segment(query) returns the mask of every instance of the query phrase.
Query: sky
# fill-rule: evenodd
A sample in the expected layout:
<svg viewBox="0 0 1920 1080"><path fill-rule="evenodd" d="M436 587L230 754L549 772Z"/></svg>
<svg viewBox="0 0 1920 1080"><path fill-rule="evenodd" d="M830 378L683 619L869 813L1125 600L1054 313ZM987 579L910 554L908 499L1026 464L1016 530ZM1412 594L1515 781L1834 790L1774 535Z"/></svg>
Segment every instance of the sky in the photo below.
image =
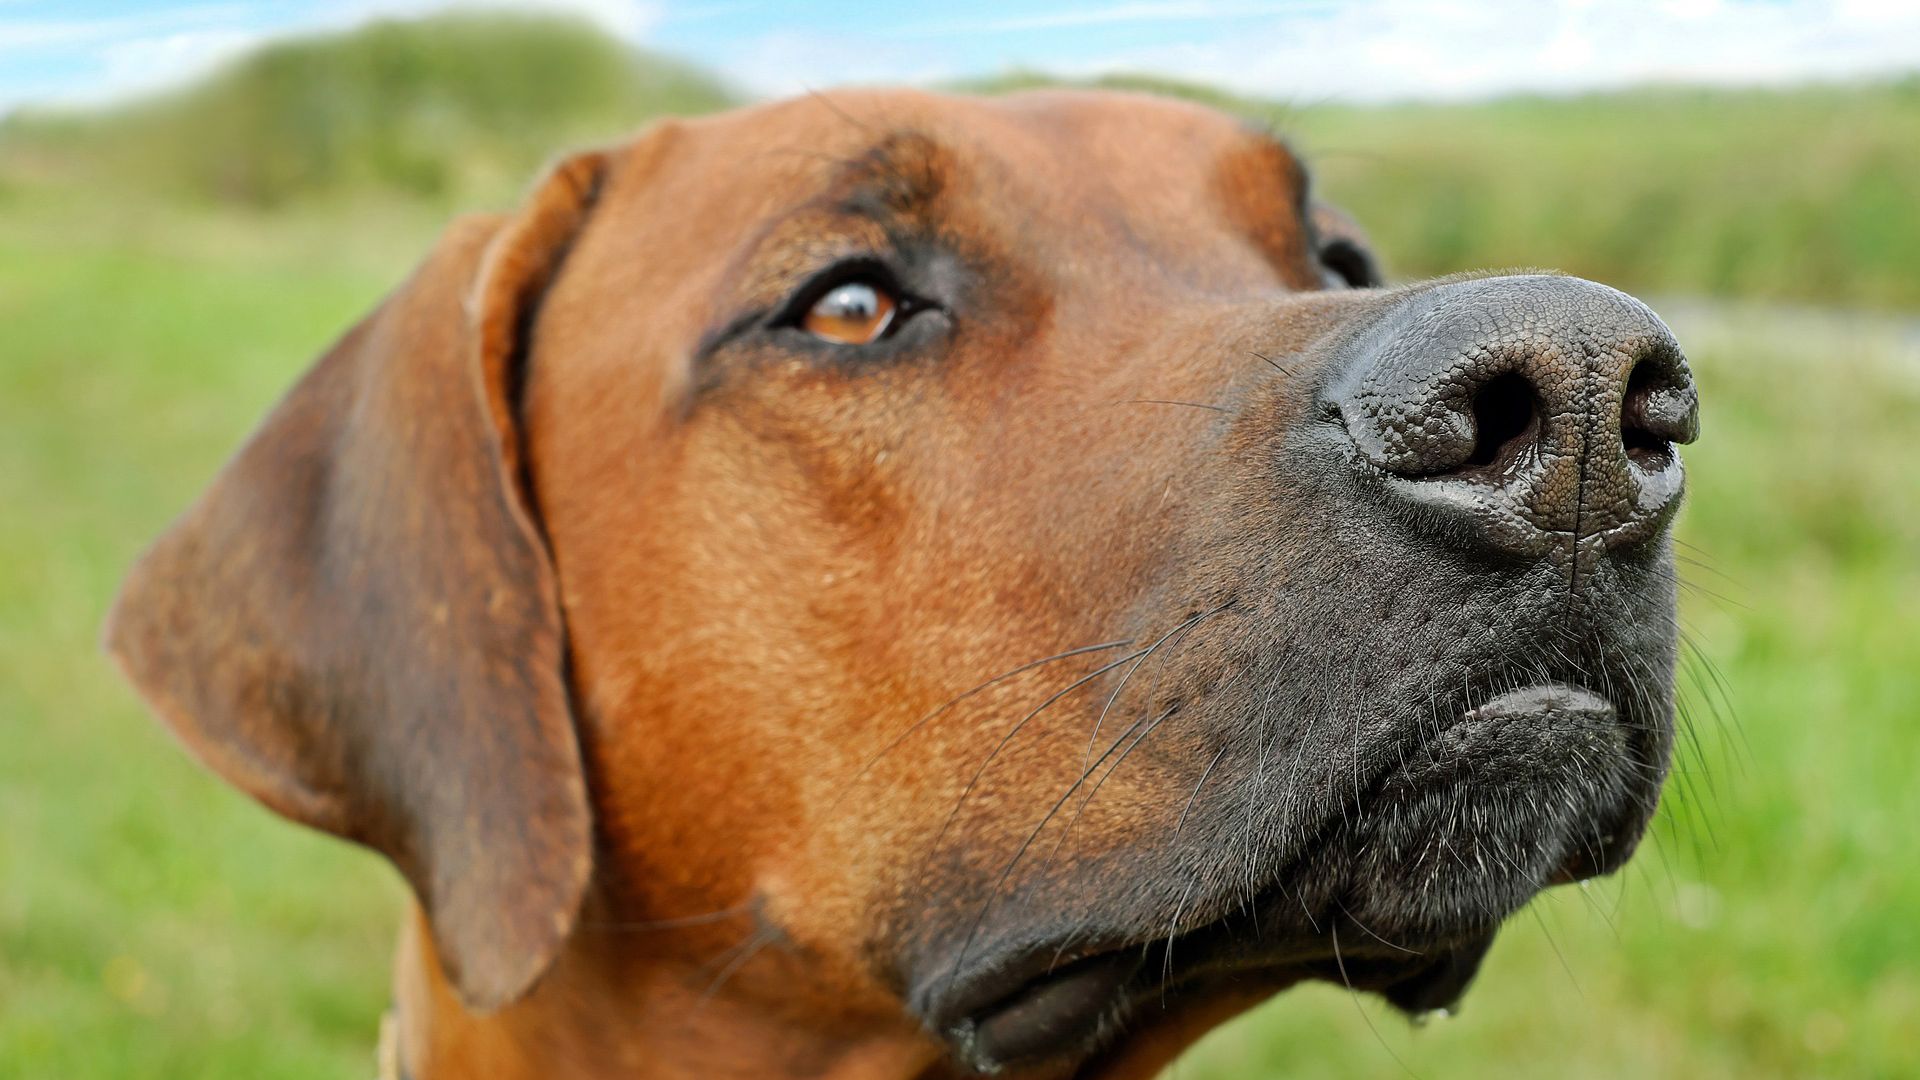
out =
<svg viewBox="0 0 1920 1080"><path fill-rule="evenodd" d="M1116 71L1156 73L1295 102L1476 98L1512 91L1571 92L1651 80L1744 84L1844 78L1920 69L1920 0L1089 0L1039 0L939 5L851 0L823 4L708 0L42 0L0 0L0 112L26 104L87 104L120 99L188 80L265 40L289 34L344 29L373 18L411 16L452 7L508 6L574 11L635 44L692 59L748 93L773 96L849 83L928 83L1025 67L1071 76Z"/></svg>

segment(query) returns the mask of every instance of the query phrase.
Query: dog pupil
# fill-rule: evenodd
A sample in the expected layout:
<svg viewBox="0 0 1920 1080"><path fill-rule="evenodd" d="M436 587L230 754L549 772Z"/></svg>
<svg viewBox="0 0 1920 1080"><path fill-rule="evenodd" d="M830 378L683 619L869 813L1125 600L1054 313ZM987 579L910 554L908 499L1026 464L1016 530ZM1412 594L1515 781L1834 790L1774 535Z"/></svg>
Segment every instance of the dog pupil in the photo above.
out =
<svg viewBox="0 0 1920 1080"><path fill-rule="evenodd" d="M876 317L880 302L877 293L871 286L856 283L839 286L827 295L822 306L827 317L851 322L864 322Z"/></svg>
<svg viewBox="0 0 1920 1080"><path fill-rule="evenodd" d="M895 307L894 299L876 287L863 282L849 282L835 288L819 299L810 310L805 321L805 327L819 337L844 344L867 344L878 338L890 321Z"/></svg>

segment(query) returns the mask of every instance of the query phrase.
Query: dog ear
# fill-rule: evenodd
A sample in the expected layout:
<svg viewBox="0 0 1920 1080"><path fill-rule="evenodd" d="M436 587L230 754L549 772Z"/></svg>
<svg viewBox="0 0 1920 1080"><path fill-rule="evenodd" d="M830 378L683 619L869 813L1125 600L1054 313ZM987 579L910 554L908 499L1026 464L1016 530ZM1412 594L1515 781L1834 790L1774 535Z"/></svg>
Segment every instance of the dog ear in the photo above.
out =
<svg viewBox="0 0 1920 1080"><path fill-rule="evenodd" d="M550 557L525 495L514 402L521 345L534 310L594 203L605 161L589 153L555 168L516 217L457 222L406 284L348 333L304 376L200 498L140 559L124 583L106 628L106 646L149 704L207 766L282 815L382 851L407 878L427 915L447 974L470 1006L485 1011L515 1000L543 973L572 927L592 865L592 820L565 678L564 632Z"/></svg>

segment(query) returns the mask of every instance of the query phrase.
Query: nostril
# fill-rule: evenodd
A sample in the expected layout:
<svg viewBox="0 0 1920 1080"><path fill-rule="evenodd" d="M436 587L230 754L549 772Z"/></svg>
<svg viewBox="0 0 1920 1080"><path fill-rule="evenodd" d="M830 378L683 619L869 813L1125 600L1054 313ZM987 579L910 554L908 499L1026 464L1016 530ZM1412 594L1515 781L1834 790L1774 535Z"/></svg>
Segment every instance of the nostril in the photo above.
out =
<svg viewBox="0 0 1920 1080"><path fill-rule="evenodd" d="M1654 428L1657 424L1653 400L1656 390L1656 366L1643 361L1631 370L1622 401L1621 436L1625 453L1631 461L1650 471L1657 471L1671 463L1673 455L1672 441Z"/></svg>
<svg viewBox="0 0 1920 1080"><path fill-rule="evenodd" d="M1644 305L1614 290L1576 279L1523 276L1466 280L1415 291L1346 338L1314 400L1335 406L1340 425L1314 425L1312 444L1384 508L1405 514L1395 522L1429 539L1530 557L1553 555L1569 569L1568 587L1577 587L1590 550L1613 550L1665 536L1685 486L1683 450L1699 433L1699 392L1686 359L1668 329Z"/></svg>
<svg viewBox="0 0 1920 1080"><path fill-rule="evenodd" d="M1657 470L1665 467L1671 460L1671 444L1641 429L1624 426L1622 436L1623 446L1629 459L1647 470Z"/></svg>
<svg viewBox="0 0 1920 1080"><path fill-rule="evenodd" d="M1507 373L1490 380L1476 391L1472 400L1475 440L1472 452L1463 464L1463 468L1485 468L1509 463L1535 438L1538 425L1538 412L1533 386L1519 374Z"/></svg>

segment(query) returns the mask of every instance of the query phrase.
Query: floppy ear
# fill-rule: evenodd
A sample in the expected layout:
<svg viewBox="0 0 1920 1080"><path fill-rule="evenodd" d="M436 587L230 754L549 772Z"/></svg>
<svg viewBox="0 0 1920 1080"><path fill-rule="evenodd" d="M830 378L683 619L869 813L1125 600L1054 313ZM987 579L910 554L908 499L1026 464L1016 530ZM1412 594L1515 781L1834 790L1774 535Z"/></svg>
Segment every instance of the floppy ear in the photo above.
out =
<svg viewBox="0 0 1920 1080"><path fill-rule="evenodd" d="M457 222L410 280L342 339L300 381L194 505L164 533L128 575L107 625L106 645L149 704L206 765L280 814L383 851L409 881L428 917L446 972L469 1006L486 1010L515 1000L543 973L571 929L592 864L592 823L564 674L564 631L549 557L524 495L514 402L520 344L534 309L591 208L605 160L589 153L558 166L515 218Z"/></svg>

